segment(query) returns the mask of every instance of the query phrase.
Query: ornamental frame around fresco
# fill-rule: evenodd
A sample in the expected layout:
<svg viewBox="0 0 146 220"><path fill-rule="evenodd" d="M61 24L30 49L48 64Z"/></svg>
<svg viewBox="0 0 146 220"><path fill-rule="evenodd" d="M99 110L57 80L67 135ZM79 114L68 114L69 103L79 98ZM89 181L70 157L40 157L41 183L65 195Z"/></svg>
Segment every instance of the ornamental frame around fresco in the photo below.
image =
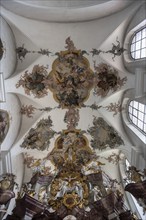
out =
<svg viewBox="0 0 146 220"><path fill-rule="evenodd" d="M10 120L9 115L7 111L3 110L0 109L0 144L3 142L8 132L10 124Z"/></svg>
<svg viewBox="0 0 146 220"><path fill-rule="evenodd" d="M111 148L112 149L124 144L124 141L122 139L115 130L112 126L108 125L108 123L101 117L97 117L99 118L94 117L93 124L93 126L88 129L88 133L90 134L92 138L91 142L91 146L95 149L103 150L107 148Z"/></svg>
<svg viewBox="0 0 146 220"><path fill-rule="evenodd" d="M52 70L49 74L49 78L50 82L49 84L49 88L53 93L53 95L56 101L60 103L63 108L75 107L79 107L88 99L91 88L92 90L93 84L93 80L94 76L93 72L90 68L90 65L88 59L83 56L81 50L76 50L72 51L66 50L68 51L62 51L58 54L58 58L54 61L52 66Z"/></svg>
<svg viewBox="0 0 146 220"><path fill-rule="evenodd" d="M23 87L26 94L29 95L33 94L35 98L41 98L47 95L48 93L48 87L45 82L48 78L48 76L47 67L46 67L43 65L35 65L30 73L27 69L27 71L25 71L24 76L23 74L18 82L17 81L16 88L19 88L21 86Z"/></svg>
<svg viewBox="0 0 146 220"><path fill-rule="evenodd" d="M40 151L43 151L48 149L50 144L50 139L54 136L56 132L53 130L52 129L52 121L49 115L47 119L41 119L37 124L35 128L31 128L28 133L24 139L23 143L21 145L22 148L31 149L36 149Z"/></svg>
<svg viewBox="0 0 146 220"><path fill-rule="evenodd" d="M92 159L96 157L92 151L89 145L89 141L80 129L75 129L73 130L64 130L58 138L56 139L54 148L50 154L50 156L52 163L56 166L61 168L65 162L66 161L74 161L72 162L81 168L83 166L88 164Z"/></svg>
<svg viewBox="0 0 146 220"><path fill-rule="evenodd" d="M94 91L94 95L101 96L102 98L106 96L110 93L112 93L118 90L122 87L123 87L127 80L127 77L125 77L121 78L117 70L111 66L105 63L101 63L96 66L96 64L94 61L95 76L96 74L95 80Z"/></svg>

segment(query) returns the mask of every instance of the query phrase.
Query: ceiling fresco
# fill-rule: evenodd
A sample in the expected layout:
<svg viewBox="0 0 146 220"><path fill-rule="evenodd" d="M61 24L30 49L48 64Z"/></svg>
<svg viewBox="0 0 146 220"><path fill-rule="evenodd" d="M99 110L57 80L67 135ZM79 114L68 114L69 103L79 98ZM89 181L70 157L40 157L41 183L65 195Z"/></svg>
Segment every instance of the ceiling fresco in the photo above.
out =
<svg viewBox="0 0 146 220"><path fill-rule="evenodd" d="M27 70L25 73L16 85L16 88L19 88L21 85L24 89L26 94L29 95L30 95L31 92L34 96L34 97L38 98L45 97L43 96L47 95L47 87L45 85L45 81L48 79L46 67L37 65L35 65L31 73L27 73L29 72Z"/></svg>
<svg viewBox="0 0 146 220"><path fill-rule="evenodd" d="M82 38L66 31L64 35L63 39L58 37L57 42L53 41L53 47L48 40L57 37L53 35L53 27L51 35L47 29L46 33L37 29L33 33L34 40L30 39L29 34L20 33L19 26L12 25L9 21L13 31L16 42L15 52L17 57L17 62L13 75L5 80L5 84L7 93L15 93L19 101L17 104L18 110L14 113L19 115L20 119L18 132L12 144L9 149L12 159L11 173L0 175L0 219L5 220L94 220L108 220L112 219L127 220L140 220L137 214L130 210L125 191L130 192L137 199L145 214L146 209L145 182L146 174L145 170L139 170L133 166L125 167L126 155L123 154L121 149L127 149L127 140L131 143L127 136L121 132L121 125L117 125L120 120L121 123L121 113L126 110L122 103L122 96L123 92L132 85L134 80L130 83L131 75L122 69L116 68L114 64L122 60L123 54L128 52L123 46L123 42L118 32L105 50L102 50L98 44L89 39L89 45L80 47ZM9 113L10 108L6 108L7 103L3 103L4 109L0 109L0 144L2 145L6 137L9 137L10 122ZM3 41L0 39L0 56L1 60L5 59L3 48ZM121 167L121 163L124 167L126 176L122 180ZM41 28L45 27L44 22L37 21ZM110 62L105 61L104 57L105 55L109 57ZM10 120L16 120L13 113ZM40 36L40 44L35 44ZM27 23L30 19L22 18ZM101 39L102 43L108 39ZM139 190L136 194L133 189ZM104 38L109 38L105 33ZM15 103L11 103L11 109ZM23 178L18 178L19 174ZM0 166L2 161L0 157Z"/></svg>
<svg viewBox="0 0 146 220"><path fill-rule="evenodd" d="M59 105L51 109L51 107L37 108L32 105L21 105L20 114L32 119L36 111L46 112L48 114L57 108L61 110L67 109L63 119L67 129L58 132L54 130L53 120L49 117L40 119L35 126L31 128L25 136L20 147L25 150L29 150L48 151L45 157L38 159L26 152L24 154L24 164L27 168L32 170L32 176L29 182L23 184L21 188L18 192L18 196L16 206L13 211L6 219L20 219L26 215L33 219L42 219L45 215L45 219L62 219L70 215L74 216L78 219L90 219L94 216L97 219L107 219L116 210L119 216L124 213L134 219L134 215L128 211L124 204L123 192L118 181L110 178L102 169L105 164L99 160L101 159L117 165L120 160L119 155L113 152L107 157L99 157L94 150L116 149L125 143L116 130L105 121L103 117L93 117L93 125L83 130L78 128L80 120L80 110L89 108L97 111L103 108L110 112L113 112L113 117L123 110L120 103L111 103L107 106L97 105L95 102L90 105L85 104L89 97L91 92L96 96L103 98L121 89L127 81L127 77L121 78L117 70L106 63L99 63L97 66L93 59L93 71L87 58L90 52L93 57L105 52L92 49L89 53L85 50L78 50L75 46L73 42L69 36L65 41L65 50L53 53L48 50L32 51L28 51L24 46L16 48L18 58L22 63L28 53L41 53L42 56L57 56L52 65L52 70L48 72L48 66L38 64L33 66L32 71L27 70L20 77L16 84L16 89L23 88L24 92L27 96L32 96L36 99L41 99L48 95L52 91L54 99ZM52 138L55 140L53 150L49 150ZM106 51L115 55L121 55L124 50L118 54L114 53L112 48L111 51ZM13 196L8 192L8 198L7 203Z"/></svg>
<svg viewBox="0 0 146 220"><path fill-rule="evenodd" d="M28 134L21 146L23 148L31 149L35 149L43 151L44 149L48 149L50 144L50 139L54 136L55 132L56 131L53 131L51 127L52 127L52 121L49 116L48 119L41 119L37 124L37 125L36 129L32 128L30 129Z"/></svg>
<svg viewBox="0 0 146 220"><path fill-rule="evenodd" d="M88 130L88 131L92 138L91 143L91 147L92 145L93 149L97 149L97 148L101 150L108 148L115 148L119 146L124 144L123 140L121 138L115 130L105 122L103 118L99 117L100 118L94 118L93 123L93 127L90 127Z"/></svg>
<svg viewBox="0 0 146 220"><path fill-rule="evenodd" d="M81 107L88 98L91 89L94 88L94 94L98 96L104 97L110 92L112 93L120 89L126 82L128 77L121 78L118 73L118 71L111 66L104 63L100 63L97 67L94 61L94 70L91 70L89 61L84 55L86 54L88 57L89 53L85 50L77 50L73 42L69 36L65 41L66 43L66 51L61 51L51 55L53 56L55 55L59 57L53 62L52 66L52 70L49 74L46 67L42 65L35 65L30 73L26 70L24 75L21 76L20 80L16 83L16 88L23 87L27 95L33 94L35 98L41 98L48 94L48 88L53 92L54 99L60 104L62 108ZM25 58L25 55L30 52L23 47L16 48L16 51L20 60L23 61L21 57ZM96 49L91 49L92 56L99 55L100 51ZM49 55L50 51L41 49L38 53L42 51L41 55ZM104 53L108 53L110 51L101 51ZM122 55L123 51L119 54L114 55ZM33 54L35 51L32 51ZM118 51L118 45L117 48Z"/></svg>

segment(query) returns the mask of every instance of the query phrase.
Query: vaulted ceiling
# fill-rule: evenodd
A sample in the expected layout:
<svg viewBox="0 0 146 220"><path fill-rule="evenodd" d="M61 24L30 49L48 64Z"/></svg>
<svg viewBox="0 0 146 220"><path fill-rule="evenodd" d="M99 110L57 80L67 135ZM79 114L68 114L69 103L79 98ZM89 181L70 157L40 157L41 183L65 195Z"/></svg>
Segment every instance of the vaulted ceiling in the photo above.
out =
<svg viewBox="0 0 146 220"><path fill-rule="evenodd" d="M6 103L0 103L1 110L3 111L3 117L7 117L9 122L4 132L5 136L1 144L1 151L10 153L11 157L11 164L9 168L3 167L3 171L11 171L17 176L16 181L19 185L30 180L35 165L31 162L29 162L30 157L33 162L40 160L45 161L53 151L54 159L57 154L60 146L62 150L61 154L67 153L66 159L74 160L73 158L63 143L72 140L71 138L80 139L81 148L85 154L93 151L102 165L102 169L113 179L121 180L121 175L119 172L119 163L126 160L122 153L127 153L128 160L131 160L131 151L133 144L130 138L124 130L122 119L122 113L126 109L122 104L123 96L127 90L135 89L135 79L134 74L126 69L123 62L124 54L130 53L124 47L124 42L126 31L133 17L138 11L143 1L89 1L15 1L1 1L1 39L4 51L1 62L1 71L4 75L6 99ZM78 149L74 148L72 150L76 156L74 157L82 160L76 155L83 154ZM55 160L47 162L47 166L51 168L53 173ZM91 162L93 158L90 158L88 162Z"/></svg>

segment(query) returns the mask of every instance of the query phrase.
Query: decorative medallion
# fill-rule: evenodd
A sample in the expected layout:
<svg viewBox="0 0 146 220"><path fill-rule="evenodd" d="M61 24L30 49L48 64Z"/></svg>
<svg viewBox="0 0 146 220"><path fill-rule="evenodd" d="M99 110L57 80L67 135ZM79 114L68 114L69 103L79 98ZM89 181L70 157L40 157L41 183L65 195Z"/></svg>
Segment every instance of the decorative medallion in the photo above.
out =
<svg viewBox="0 0 146 220"><path fill-rule="evenodd" d="M16 88L19 88L21 86L23 87L26 94L29 95L32 93L33 94L35 98L41 98L47 95L48 93L47 89L48 87L45 83L46 80L48 80L48 76L47 67L43 66L35 65L33 68L32 72L25 71L25 74L21 76L21 78L16 85Z"/></svg>
<svg viewBox="0 0 146 220"><path fill-rule="evenodd" d="M111 148L115 148L125 143L123 141L121 138L118 134L114 129L114 128L108 125L104 119L100 117L98 118L94 117L93 123L93 127L89 128L88 131L91 136L92 136L91 145L94 149L104 150L105 149L108 147Z"/></svg>
<svg viewBox="0 0 146 220"><path fill-rule="evenodd" d="M63 203L67 208L71 209L76 206L77 206L80 200L80 198L79 198L77 193L71 192L73 193L67 193L65 194L63 199Z"/></svg>
<svg viewBox="0 0 146 220"><path fill-rule="evenodd" d="M9 120L9 115L7 111L1 110L0 111L0 145L2 143L6 136L8 132L9 128L9 122L10 118Z"/></svg>
<svg viewBox="0 0 146 220"><path fill-rule="evenodd" d="M68 50L57 53L58 57L54 62L52 66L52 70L49 75L49 82L50 80L49 87L50 89L53 93L55 100L60 103L60 105L64 108L76 107L80 107L83 102L88 99L89 93L91 89L93 86L93 77L94 75L90 67L89 61L83 56L84 52L80 50L76 50L72 41L71 41L69 37L66 41L67 45L66 47Z"/></svg>
<svg viewBox="0 0 146 220"><path fill-rule="evenodd" d="M98 95L99 96L104 97L111 91L112 93L116 91L122 87L126 83L127 79L127 77L121 78L120 77L117 70L113 68L109 65L105 64L107 63L102 63L97 66L96 66L94 62L94 66L96 74L97 74L95 80L94 94Z"/></svg>
<svg viewBox="0 0 146 220"><path fill-rule="evenodd" d="M50 139L54 136L55 132L56 131L53 131L51 127L52 127L52 121L50 117L47 118L49 119L42 119L37 123L36 128L31 128L28 133L23 142L21 145L22 148L33 149L41 150L42 151L48 149L50 144Z"/></svg>

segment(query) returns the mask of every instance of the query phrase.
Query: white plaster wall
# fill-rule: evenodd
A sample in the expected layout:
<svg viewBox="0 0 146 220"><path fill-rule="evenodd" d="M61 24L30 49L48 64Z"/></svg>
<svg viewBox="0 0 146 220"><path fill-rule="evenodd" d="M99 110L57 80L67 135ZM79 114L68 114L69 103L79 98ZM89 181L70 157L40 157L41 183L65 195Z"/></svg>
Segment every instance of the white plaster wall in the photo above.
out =
<svg viewBox="0 0 146 220"><path fill-rule="evenodd" d="M138 25L143 21L146 19L146 13L145 15L146 11L146 1L142 0L140 2L141 4L139 8L138 8L136 12L132 18L130 23L129 24L127 31L127 33L132 29L134 28Z"/></svg>
<svg viewBox="0 0 146 220"><path fill-rule="evenodd" d="M7 1L3 0L0 3L9 10L19 15L33 19L46 21L57 22L71 22L84 21L91 20L107 16L123 9L133 2L134 0L129 1L127 0L124 1L120 0L114 1L116 0L106 1L84 1L84 3L81 1L52 1L52 3L49 1L43 2L35 1L21 1L13 0L8 3L7 5Z"/></svg>
<svg viewBox="0 0 146 220"><path fill-rule="evenodd" d="M12 31L9 25L3 17L0 17L0 29L1 33L0 35L3 45L4 49L4 53L2 59L0 63L0 72L3 72L4 76L4 79L8 78L14 72L16 65L17 61L16 59L15 44L15 39Z"/></svg>

